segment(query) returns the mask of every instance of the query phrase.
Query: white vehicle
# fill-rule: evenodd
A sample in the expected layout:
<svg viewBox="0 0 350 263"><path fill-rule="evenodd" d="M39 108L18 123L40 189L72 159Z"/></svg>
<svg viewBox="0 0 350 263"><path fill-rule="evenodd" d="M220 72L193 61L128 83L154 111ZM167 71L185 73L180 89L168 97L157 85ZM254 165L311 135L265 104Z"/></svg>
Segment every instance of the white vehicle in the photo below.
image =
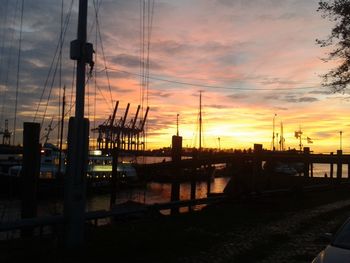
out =
<svg viewBox="0 0 350 263"><path fill-rule="evenodd" d="M328 244L324 250L323 249L311 263L349 263L350 261L350 217L338 230L335 235L327 234L330 240L330 244Z"/></svg>

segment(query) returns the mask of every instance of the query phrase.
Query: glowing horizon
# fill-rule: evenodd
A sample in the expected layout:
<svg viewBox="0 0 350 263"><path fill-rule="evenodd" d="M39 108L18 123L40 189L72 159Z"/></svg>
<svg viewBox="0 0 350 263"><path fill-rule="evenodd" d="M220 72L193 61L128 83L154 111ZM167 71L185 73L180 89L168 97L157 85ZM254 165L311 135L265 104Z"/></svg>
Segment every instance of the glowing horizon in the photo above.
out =
<svg viewBox="0 0 350 263"><path fill-rule="evenodd" d="M272 149L273 118L275 113L275 132L280 134L280 122L284 124L285 148L299 148L299 140L293 136L300 125L304 136L303 145L316 152L334 152L340 148L340 131L342 131L342 150L350 153L350 132L346 131L350 124L347 115L350 108L348 90L341 94L334 94L323 86L320 76L333 67L336 63L325 63L320 59L326 57L327 50L316 45L315 38L326 38L333 25L316 12L318 0L302 1L285 1L263 0L241 1L221 0L155 1L149 57L149 85L143 95L140 90L142 79L140 36L140 10L139 1L125 1L105 1L100 5L99 14L104 55L100 41L96 36L93 4L89 5L89 41L93 43L96 53L95 68L86 88L85 114L90 120L91 129L104 122L112 112L116 100L120 101L117 119L122 116L127 103L131 104L128 120L134 117L137 105L143 105L142 117L147 104L150 108L147 124L147 148L152 149L171 146L171 135L176 134L176 115L180 113L180 131L184 146L198 147L198 124L199 90L203 90L203 147L218 148L218 137L221 149L232 149L252 148L254 143L261 143L265 149ZM22 121L32 121L60 33L60 3L47 3L43 0L26 3L21 61L19 106L19 118L16 132L20 134ZM10 41L9 35L13 29L17 37L18 25L2 22L0 33L5 45L0 65L0 88L3 93L3 112L0 120L9 119L10 127L13 121L14 94L16 83L14 74L10 74L6 83L6 72L16 72L15 53L10 58L10 50L17 45ZM74 95L72 91L72 69L74 64L69 58L69 41L76 37L76 9L73 8L72 18L68 28L63 53L62 85L67 85L67 108L74 107ZM50 103L44 117L43 131L52 118L59 119L59 92L57 78L53 83ZM41 102L37 120L41 121L46 103ZM52 143L57 141L57 132L53 131L51 138ZM14 3L9 3L9 17L14 14L10 9ZM306 137L312 138L313 143L308 145ZM68 4L64 8L67 15Z"/></svg>

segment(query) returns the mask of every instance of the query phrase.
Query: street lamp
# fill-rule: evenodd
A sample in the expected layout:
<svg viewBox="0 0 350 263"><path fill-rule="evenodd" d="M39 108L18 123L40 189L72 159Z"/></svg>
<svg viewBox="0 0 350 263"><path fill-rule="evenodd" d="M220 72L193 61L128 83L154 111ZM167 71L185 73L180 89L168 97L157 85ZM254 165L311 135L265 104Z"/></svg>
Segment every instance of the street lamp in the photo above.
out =
<svg viewBox="0 0 350 263"><path fill-rule="evenodd" d="M218 137L218 140L219 150L220 152L220 137Z"/></svg>
<svg viewBox="0 0 350 263"><path fill-rule="evenodd" d="M339 132L340 136L340 150L342 150L342 133L344 132L341 131Z"/></svg>

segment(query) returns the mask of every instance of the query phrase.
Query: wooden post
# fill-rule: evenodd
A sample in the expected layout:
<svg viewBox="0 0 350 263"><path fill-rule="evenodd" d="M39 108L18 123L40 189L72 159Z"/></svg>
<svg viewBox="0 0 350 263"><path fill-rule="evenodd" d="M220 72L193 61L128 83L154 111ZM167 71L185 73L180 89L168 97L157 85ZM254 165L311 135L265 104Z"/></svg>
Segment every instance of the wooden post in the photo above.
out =
<svg viewBox="0 0 350 263"><path fill-rule="evenodd" d="M304 154L304 177L307 178L310 176L310 165L309 160L310 148L308 147L304 147L304 152L303 150Z"/></svg>
<svg viewBox="0 0 350 263"><path fill-rule="evenodd" d="M172 153L172 159L174 167L174 171L173 180L171 186L171 201L179 201L180 197L180 184L178 178L182 173L182 171L179 165L181 161L182 149L182 137L180 136L172 136L172 150L171 155ZM179 208L173 208L172 207L171 212L172 215L180 213L179 212Z"/></svg>
<svg viewBox="0 0 350 263"><path fill-rule="evenodd" d="M250 190L254 191L258 190L257 188L256 181L257 177L261 176L262 174L262 163L261 156L263 144L254 144L254 155L253 166L252 183L251 181L252 189Z"/></svg>
<svg viewBox="0 0 350 263"><path fill-rule="evenodd" d="M190 193L190 198L191 200L195 200L196 198L196 178L195 178L197 174L197 170L194 170L194 174L190 176L193 178L191 178ZM189 206L189 211L192 211L192 206Z"/></svg>
<svg viewBox="0 0 350 263"><path fill-rule="evenodd" d="M68 138L67 172L65 176L64 203L64 209L63 211L65 219L65 247L69 249L80 247L83 245L85 238L85 217L86 195L86 174L88 159L88 144L89 120L85 117L83 123L80 123L75 117L71 117L69 121ZM75 135L78 134L82 138L77 142ZM78 160L76 157L80 155Z"/></svg>
<svg viewBox="0 0 350 263"><path fill-rule="evenodd" d="M333 162L331 162L330 165L330 178L333 178L333 173L334 169ZM330 155L333 156L333 152L331 152Z"/></svg>
<svg viewBox="0 0 350 263"><path fill-rule="evenodd" d="M21 211L21 219L37 217L37 180L39 176L40 172L40 146L39 142L40 132L40 123L32 123L26 122L22 125L24 126L23 135L23 165L21 173L22 192ZM22 236L31 236L33 233L33 229L23 229L21 233Z"/></svg>
<svg viewBox="0 0 350 263"><path fill-rule="evenodd" d="M207 176L207 196L209 196L211 191L211 180L212 178L211 177L212 175L210 172ZM211 166L207 166L209 167L207 169L211 172L212 172ZM215 178L214 179L215 181Z"/></svg>
<svg viewBox="0 0 350 263"><path fill-rule="evenodd" d="M118 137L117 147L113 148L112 151L112 170L111 187L110 206L111 209L115 204L116 202L116 194L118 186L118 171L117 171L119 155L119 139Z"/></svg>
<svg viewBox="0 0 350 263"><path fill-rule="evenodd" d="M261 154L263 150L263 145L261 144L254 144L254 151L255 155L254 170L255 172L258 176L262 174L262 165Z"/></svg>
<svg viewBox="0 0 350 263"><path fill-rule="evenodd" d="M342 164L341 160L342 154L342 150L337 150L337 155L338 159L337 166L337 179L341 179L342 177Z"/></svg>

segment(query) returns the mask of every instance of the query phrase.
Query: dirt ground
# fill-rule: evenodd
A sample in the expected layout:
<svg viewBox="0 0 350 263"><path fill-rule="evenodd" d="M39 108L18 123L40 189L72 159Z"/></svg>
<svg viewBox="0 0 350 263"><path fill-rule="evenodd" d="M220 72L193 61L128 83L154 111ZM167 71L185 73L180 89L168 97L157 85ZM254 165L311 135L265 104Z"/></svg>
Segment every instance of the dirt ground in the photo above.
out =
<svg viewBox="0 0 350 263"><path fill-rule="evenodd" d="M182 214L175 216L160 216L117 221L113 224L101 227L88 226L86 236L86 244L80 249L73 251L66 251L61 247L60 233L46 237L7 241L0 242L0 262L22 262L26 261L45 262L101 262L109 260L120 262L140 262L217 263L236 262L240 263L259 262L289 262L304 263L309 262L327 245L319 239L321 234L335 231L350 215L350 188L346 186L335 186L326 190L314 192L301 192L269 197L249 197L233 200L227 200L205 208L197 212Z"/></svg>

